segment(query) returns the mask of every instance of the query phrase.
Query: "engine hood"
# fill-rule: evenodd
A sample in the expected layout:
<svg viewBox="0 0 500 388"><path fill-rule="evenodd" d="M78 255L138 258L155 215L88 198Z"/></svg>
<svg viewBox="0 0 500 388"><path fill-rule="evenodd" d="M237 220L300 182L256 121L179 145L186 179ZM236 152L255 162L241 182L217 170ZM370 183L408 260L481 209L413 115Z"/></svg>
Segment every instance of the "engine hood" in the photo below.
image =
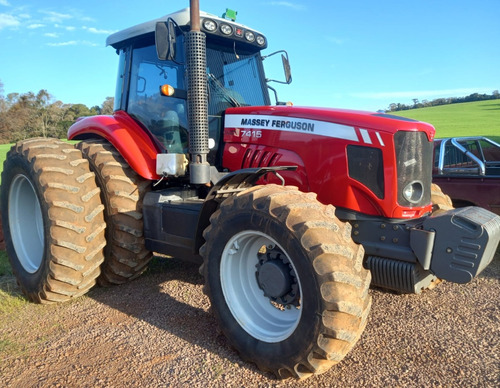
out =
<svg viewBox="0 0 500 388"><path fill-rule="evenodd" d="M260 127L270 129L279 128L287 118L292 119L304 119L304 124L318 122L339 124L348 127L364 129L375 129L380 132L384 132L393 134L398 131L416 131L425 132L430 141L434 140L435 131L434 127L430 124L407 118L383 113L325 108L302 107L290 106L262 106L260 107L247 107L229 108L226 112L226 118L234 124L234 116L241 117L241 120L252 120L251 122L245 121L242 122L251 124L256 128ZM296 125L303 126L299 121ZM274 116L268 120L267 116Z"/></svg>

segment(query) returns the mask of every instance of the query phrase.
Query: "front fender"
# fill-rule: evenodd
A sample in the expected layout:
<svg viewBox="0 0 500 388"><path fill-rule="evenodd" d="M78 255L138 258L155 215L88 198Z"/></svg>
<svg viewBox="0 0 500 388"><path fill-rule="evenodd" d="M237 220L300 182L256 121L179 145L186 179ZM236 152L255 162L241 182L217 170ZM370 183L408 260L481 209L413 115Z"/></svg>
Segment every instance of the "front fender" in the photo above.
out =
<svg viewBox="0 0 500 388"><path fill-rule="evenodd" d="M135 172L145 179L154 180L160 179L160 176L156 174L156 160L157 154L162 152L158 144L156 144L150 135L131 117L125 111L116 111L113 115L109 116L106 115L86 117L75 122L68 130L68 139L73 140L81 140L97 136L108 140L120 153Z"/></svg>
<svg viewBox="0 0 500 388"><path fill-rule="evenodd" d="M259 180L267 174L277 173L287 171L295 171L298 166L274 166L270 167L266 167L248 168L239 170L229 173L221 178L210 190L206 197L199 215L195 246L196 253L204 243L203 232L210 224L210 217L217 209L222 201L229 196L234 195L251 187L256 185Z"/></svg>

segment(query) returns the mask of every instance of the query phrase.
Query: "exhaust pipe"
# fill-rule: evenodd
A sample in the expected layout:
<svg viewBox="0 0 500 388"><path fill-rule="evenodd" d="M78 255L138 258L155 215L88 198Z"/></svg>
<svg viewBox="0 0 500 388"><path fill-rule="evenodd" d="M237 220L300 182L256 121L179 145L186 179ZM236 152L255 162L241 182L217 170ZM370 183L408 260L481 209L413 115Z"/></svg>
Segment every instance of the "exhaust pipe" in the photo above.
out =
<svg viewBox="0 0 500 388"><path fill-rule="evenodd" d="M200 22L199 0L190 0L190 12L191 30L186 34L185 47L187 67L188 87L188 122L190 130L189 135L189 145L190 161L189 165L190 175L190 183L195 184L205 184L210 182L210 166L206 159L209 151L208 142L209 133L208 128L208 103L207 86L206 63L206 35L201 31Z"/></svg>

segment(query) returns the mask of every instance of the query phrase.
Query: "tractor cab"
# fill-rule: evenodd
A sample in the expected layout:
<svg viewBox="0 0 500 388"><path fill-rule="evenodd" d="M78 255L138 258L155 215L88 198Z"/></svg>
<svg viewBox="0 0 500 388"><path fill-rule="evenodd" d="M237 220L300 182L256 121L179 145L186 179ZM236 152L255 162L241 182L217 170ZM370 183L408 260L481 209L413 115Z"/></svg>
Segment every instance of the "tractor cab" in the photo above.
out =
<svg viewBox="0 0 500 388"><path fill-rule="evenodd" d="M113 46L120 55L117 87L115 98L115 110L125 111L150 133L161 151L165 153L184 154L188 152L189 127L188 118L185 40L185 34L189 27L189 8L175 13L116 33L108 37L107 44ZM201 17L201 29L206 35L206 65L208 93L209 154L208 161L211 165L219 165L217 153L221 139L222 118L226 109L231 107L271 105L262 63L261 50L267 47L267 40L263 35L240 24L202 12ZM159 54L163 49L170 52L159 60ZM162 49L162 42L170 46Z"/></svg>

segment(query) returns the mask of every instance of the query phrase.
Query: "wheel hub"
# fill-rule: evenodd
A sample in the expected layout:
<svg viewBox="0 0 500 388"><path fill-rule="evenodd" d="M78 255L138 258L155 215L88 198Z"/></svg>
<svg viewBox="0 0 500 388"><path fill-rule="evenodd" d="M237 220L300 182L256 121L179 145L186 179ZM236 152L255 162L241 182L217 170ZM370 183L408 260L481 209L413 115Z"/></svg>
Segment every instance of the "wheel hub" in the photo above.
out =
<svg viewBox="0 0 500 388"><path fill-rule="evenodd" d="M276 249L259 254L259 261L257 265L256 277L259 286L263 291L265 296L272 301L286 306L290 305L299 306L299 301L298 288L296 276L286 256Z"/></svg>

